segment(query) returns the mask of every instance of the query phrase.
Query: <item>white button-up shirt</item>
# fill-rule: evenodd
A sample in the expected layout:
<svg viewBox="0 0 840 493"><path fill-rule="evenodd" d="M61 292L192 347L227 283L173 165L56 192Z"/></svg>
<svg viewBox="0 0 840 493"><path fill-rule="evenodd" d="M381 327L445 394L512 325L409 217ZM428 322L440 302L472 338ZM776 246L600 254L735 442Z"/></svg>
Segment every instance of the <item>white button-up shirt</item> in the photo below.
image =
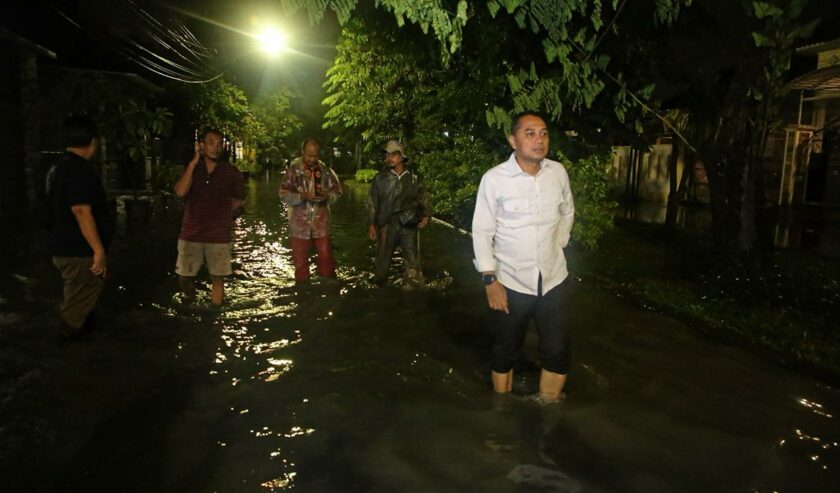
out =
<svg viewBox="0 0 840 493"><path fill-rule="evenodd" d="M568 174L561 163L543 158L538 174L532 176L523 172L512 153L509 159L486 172L480 182L472 225L475 267L480 272L494 272L501 283L508 288L518 292L534 295L538 295L538 278L542 274L542 292L546 293L569 276L563 249L568 243L574 216L574 207Z"/></svg>

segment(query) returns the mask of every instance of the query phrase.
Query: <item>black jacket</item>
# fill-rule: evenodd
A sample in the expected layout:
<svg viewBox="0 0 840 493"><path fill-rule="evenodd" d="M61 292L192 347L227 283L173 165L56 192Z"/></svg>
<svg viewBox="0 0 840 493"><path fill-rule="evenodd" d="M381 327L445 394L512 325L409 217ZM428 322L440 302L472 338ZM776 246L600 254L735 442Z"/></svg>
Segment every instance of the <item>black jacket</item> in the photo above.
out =
<svg viewBox="0 0 840 493"><path fill-rule="evenodd" d="M379 228L389 223L401 214L409 216L414 215L418 222L422 217L431 215L427 199L427 195L420 176L413 167L407 166L399 177L389 166L381 170L375 175L371 185L369 195L369 214L368 223Z"/></svg>

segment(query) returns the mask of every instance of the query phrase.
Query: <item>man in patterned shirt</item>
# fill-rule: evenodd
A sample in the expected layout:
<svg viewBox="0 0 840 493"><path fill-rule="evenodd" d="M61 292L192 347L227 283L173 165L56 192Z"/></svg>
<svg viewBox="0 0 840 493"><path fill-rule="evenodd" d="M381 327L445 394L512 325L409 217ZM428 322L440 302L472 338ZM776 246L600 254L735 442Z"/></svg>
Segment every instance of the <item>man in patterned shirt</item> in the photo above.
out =
<svg viewBox="0 0 840 493"><path fill-rule="evenodd" d="M321 145L317 139L309 138L302 143L302 157L295 159L285 173L280 186L278 194L288 209L292 253L295 270L295 283L300 284L308 282L310 277L309 252L314 247L317 253L317 268L319 276L331 279L336 278L335 265L330 238L330 205L336 201L342 192L340 182L334 171L319 159Z"/></svg>

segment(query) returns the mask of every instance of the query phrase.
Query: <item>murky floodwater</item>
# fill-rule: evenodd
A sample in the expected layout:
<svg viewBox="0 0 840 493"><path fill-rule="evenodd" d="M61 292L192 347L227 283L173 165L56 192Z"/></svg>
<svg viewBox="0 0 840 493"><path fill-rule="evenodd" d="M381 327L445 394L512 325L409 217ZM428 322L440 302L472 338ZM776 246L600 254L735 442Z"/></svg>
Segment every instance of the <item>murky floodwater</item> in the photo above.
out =
<svg viewBox="0 0 840 493"><path fill-rule="evenodd" d="M367 241L363 196L349 192L334 209L334 241L341 284L295 289L284 214L275 195L277 183L264 178L251 182L246 212L237 229L235 274L224 311L180 305L173 270L179 216L174 208L145 223L125 225L113 256L114 280L102 306L103 328L91 342L59 348L45 334L58 293L58 278L46 267L22 270L45 281L0 300L4 326L20 345L16 362L33 375L25 393L15 394L19 441L11 465L13 491L369 492L438 491L524 492L708 492L827 492L840 490L840 394L838 390L771 364L741 350L707 341L683 325L576 282L573 298L574 362L564 403L543 409L517 398L493 396L488 379L491 335L484 323L484 292L471 266L471 243L467 237L435 223L422 233L421 254L431 287L425 290L375 289L369 282L374 247ZM538 373L525 361L515 386L519 395L535 390ZM534 357L534 339L528 338L528 356Z"/></svg>
<svg viewBox="0 0 840 493"><path fill-rule="evenodd" d="M772 207L766 211L773 247L780 249L800 249L814 252L828 258L840 258L840 211L836 207L812 204L800 205L788 208L778 208ZM660 203L639 202L619 205L615 212L615 217L635 221L647 223L664 224L666 220L667 206ZM710 232L713 226L711 211L708 205L680 206L677 212L675 224L689 230Z"/></svg>

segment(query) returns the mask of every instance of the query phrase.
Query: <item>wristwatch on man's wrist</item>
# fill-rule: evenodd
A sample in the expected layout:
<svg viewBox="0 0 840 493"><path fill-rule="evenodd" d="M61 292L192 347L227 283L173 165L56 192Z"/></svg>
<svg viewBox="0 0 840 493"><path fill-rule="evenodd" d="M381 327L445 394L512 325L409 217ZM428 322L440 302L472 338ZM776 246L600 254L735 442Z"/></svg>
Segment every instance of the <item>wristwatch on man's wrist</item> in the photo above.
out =
<svg viewBox="0 0 840 493"><path fill-rule="evenodd" d="M490 285L497 281L497 277L493 274L483 274L482 276L482 280L485 285Z"/></svg>

